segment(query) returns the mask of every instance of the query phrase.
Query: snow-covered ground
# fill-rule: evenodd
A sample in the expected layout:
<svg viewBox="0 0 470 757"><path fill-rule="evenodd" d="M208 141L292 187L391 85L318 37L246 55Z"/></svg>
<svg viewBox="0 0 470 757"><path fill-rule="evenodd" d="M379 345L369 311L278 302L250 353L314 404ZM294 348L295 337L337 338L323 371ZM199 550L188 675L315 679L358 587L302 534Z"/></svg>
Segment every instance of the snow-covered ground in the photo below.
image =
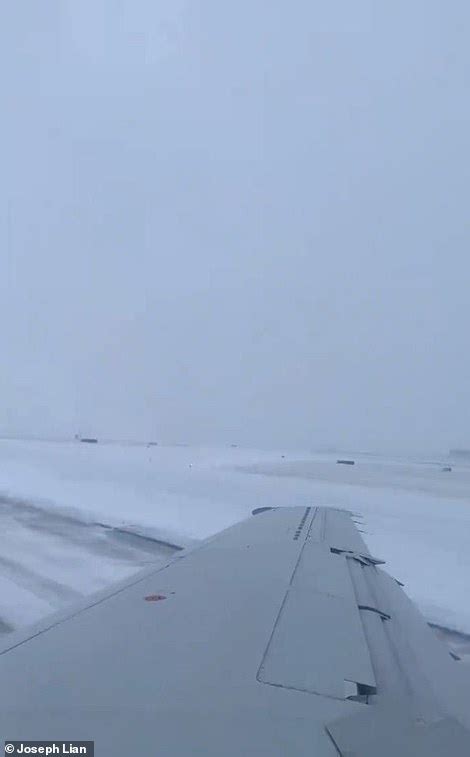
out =
<svg viewBox="0 0 470 757"><path fill-rule="evenodd" d="M395 460L363 455L355 456L355 466L336 465L336 455L250 450L238 448L206 448L112 444L50 443L0 440L0 633L24 625L57 608L139 569L143 565L165 559L172 548L154 540L185 546L229 526L259 506L320 504L347 508L363 515L366 540L373 554L386 560L388 570L406 584L406 589L432 623L470 635L470 466L454 466L451 472L442 471L443 461ZM146 537L132 536L122 530Z"/></svg>

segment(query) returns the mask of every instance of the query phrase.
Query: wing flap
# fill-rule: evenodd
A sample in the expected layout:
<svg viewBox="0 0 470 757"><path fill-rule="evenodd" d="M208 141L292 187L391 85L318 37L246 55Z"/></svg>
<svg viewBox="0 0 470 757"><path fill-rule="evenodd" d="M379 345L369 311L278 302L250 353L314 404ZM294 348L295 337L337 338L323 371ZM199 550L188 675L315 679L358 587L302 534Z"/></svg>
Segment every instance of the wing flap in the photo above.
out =
<svg viewBox="0 0 470 757"><path fill-rule="evenodd" d="M257 678L264 683L296 689L339 699L346 699L366 690L371 693L377 688L368 647L365 637L349 569L348 561L344 555L332 553L328 543L318 543L307 538L293 577L277 620Z"/></svg>
<svg viewBox="0 0 470 757"><path fill-rule="evenodd" d="M381 711L374 707L363 712L327 725L327 729L342 757L416 757L439 757L470 754L470 733L455 720L450 718L442 718L430 724L413 717L400 707L392 707Z"/></svg>

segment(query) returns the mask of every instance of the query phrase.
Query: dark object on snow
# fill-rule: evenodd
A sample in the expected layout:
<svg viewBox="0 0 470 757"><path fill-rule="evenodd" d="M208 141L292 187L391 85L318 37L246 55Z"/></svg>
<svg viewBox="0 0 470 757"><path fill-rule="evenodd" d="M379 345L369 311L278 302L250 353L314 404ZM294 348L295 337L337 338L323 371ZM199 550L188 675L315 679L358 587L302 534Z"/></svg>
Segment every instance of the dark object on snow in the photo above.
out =
<svg viewBox="0 0 470 757"><path fill-rule="evenodd" d="M97 444L98 443L98 439L96 438L89 438L83 437L79 440L83 443Z"/></svg>
<svg viewBox="0 0 470 757"><path fill-rule="evenodd" d="M337 462L337 464L350 465L354 465L356 461L352 460L342 459L338 459Z"/></svg>
<svg viewBox="0 0 470 757"><path fill-rule="evenodd" d="M442 472L450 472L452 471L452 467L450 466L445 466L441 468Z"/></svg>
<svg viewBox="0 0 470 757"><path fill-rule="evenodd" d="M158 446L158 442L152 441L148 443L148 447L157 446Z"/></svg>

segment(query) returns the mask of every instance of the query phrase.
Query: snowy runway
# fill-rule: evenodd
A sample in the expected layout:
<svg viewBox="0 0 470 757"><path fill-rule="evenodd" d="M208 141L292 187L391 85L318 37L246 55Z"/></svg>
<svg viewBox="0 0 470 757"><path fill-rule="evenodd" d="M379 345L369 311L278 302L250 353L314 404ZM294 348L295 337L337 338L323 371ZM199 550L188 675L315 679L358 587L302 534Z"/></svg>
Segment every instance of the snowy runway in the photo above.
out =
<svg viewBox="0 0 470 757"><path fill-rule="evenodd" d="M7 633L19 626L33 622L46 615L72 603L81 597L129 575L152 562L163 561L176 550L158 542L91 522L82 522L76 517L45 509L23 500L2 496L0 500L0 532L2 536L0 555L0 633Z"/></svg>

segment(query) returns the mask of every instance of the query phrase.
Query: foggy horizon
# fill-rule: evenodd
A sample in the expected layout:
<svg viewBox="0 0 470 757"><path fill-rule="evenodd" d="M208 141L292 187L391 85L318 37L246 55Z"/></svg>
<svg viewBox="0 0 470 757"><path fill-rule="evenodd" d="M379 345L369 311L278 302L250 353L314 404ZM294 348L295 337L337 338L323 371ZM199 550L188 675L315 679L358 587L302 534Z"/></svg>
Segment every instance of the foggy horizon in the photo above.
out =
<svg viewBox="0 0 470 757"><path fill-rule="evenodd" d="M444 453L455 447L470 448L469 255L470 7L460 0L445 8L438 2L399 3L385 8L364 0L351 5L241 3L226 7L216 3L86 0L21 1L1 8L3 117L1 128L4 168L0 182L0 265L2 370L0 376L0 436L71 437L75 434L172 442L315 449L328 447L385 452Z"/></svg>

